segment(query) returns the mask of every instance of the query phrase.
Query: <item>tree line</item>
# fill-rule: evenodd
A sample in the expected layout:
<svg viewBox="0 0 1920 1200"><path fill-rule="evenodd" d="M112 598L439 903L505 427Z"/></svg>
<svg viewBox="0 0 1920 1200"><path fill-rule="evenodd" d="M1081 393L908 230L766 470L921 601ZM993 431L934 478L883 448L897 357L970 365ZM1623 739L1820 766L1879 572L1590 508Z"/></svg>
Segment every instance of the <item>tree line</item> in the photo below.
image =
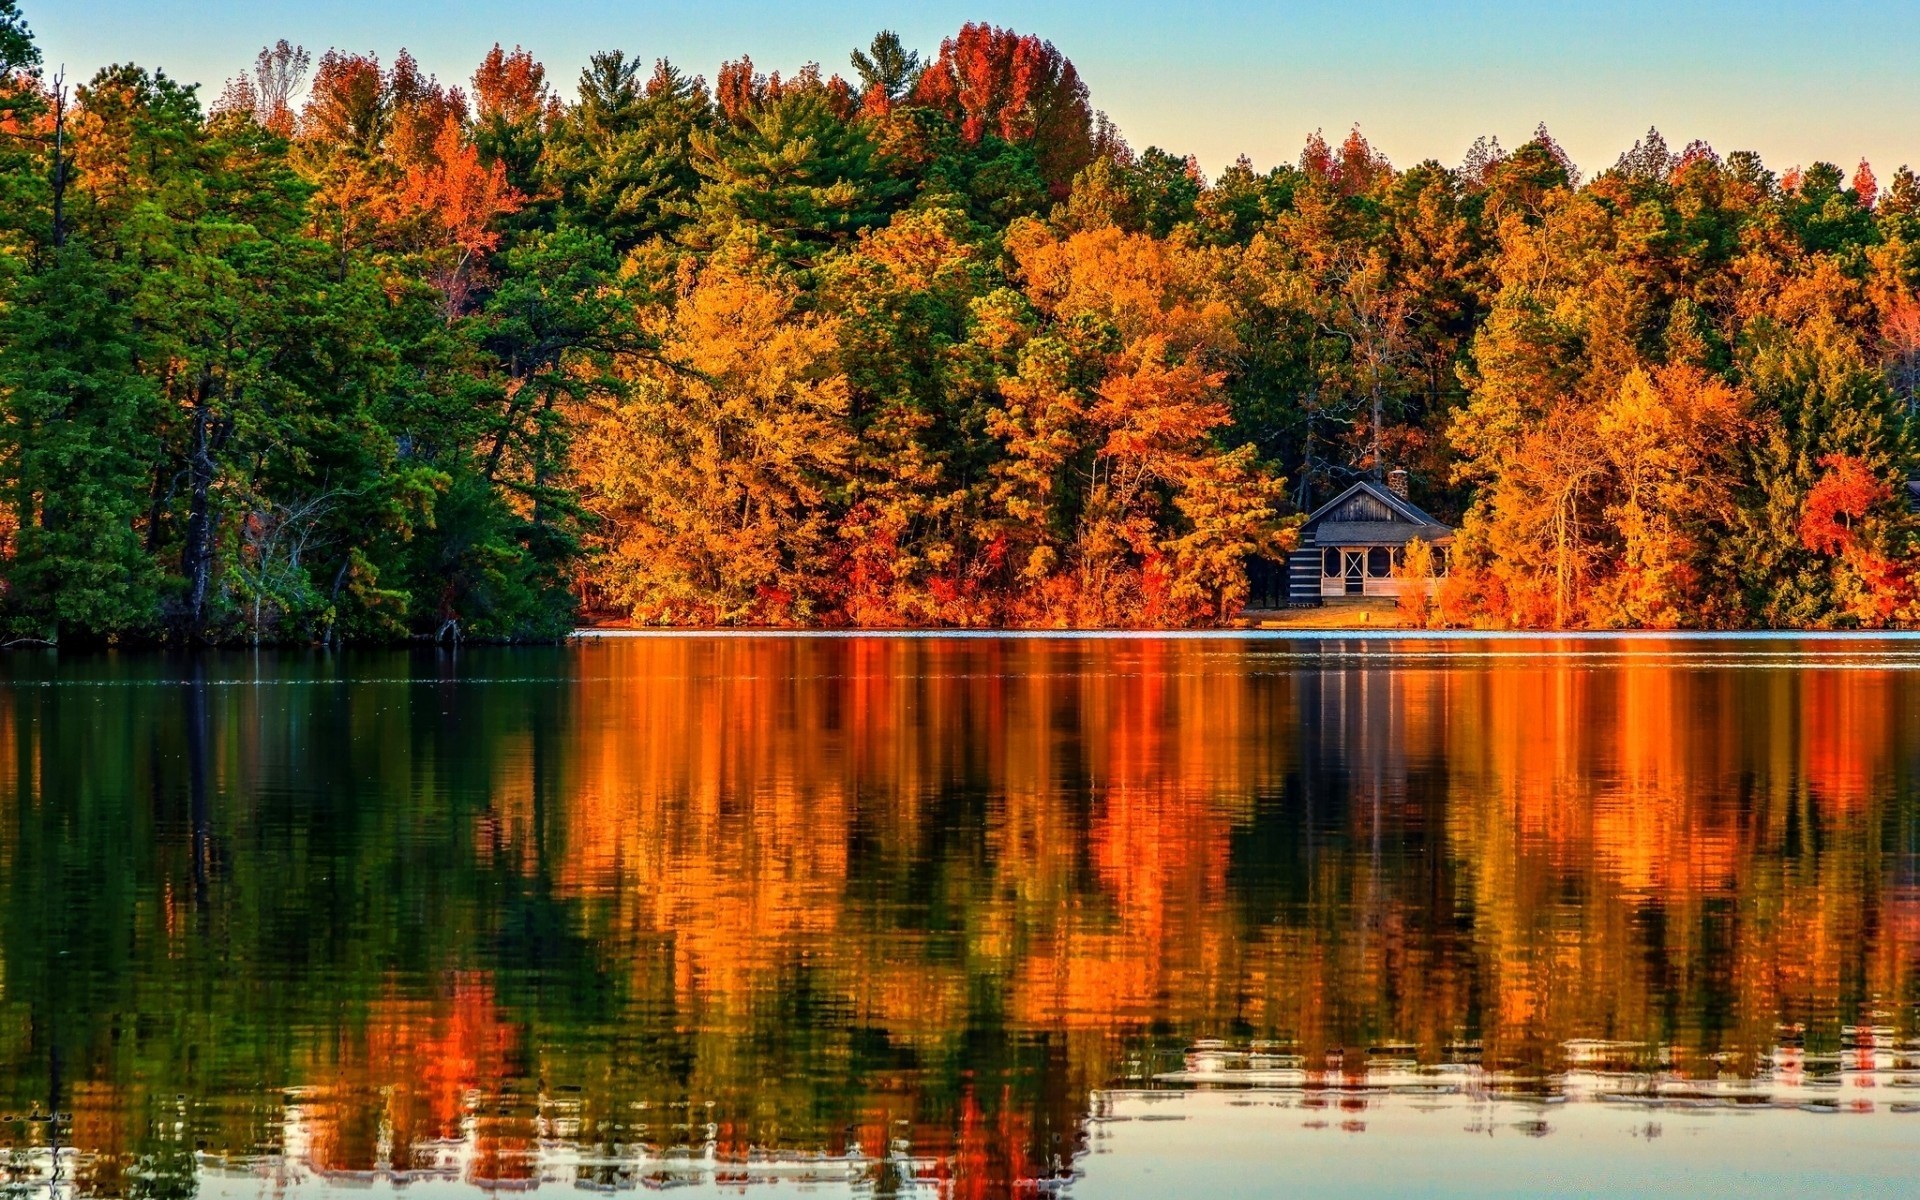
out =
<svg viewBox="0 0 1920 1200"><path fill-rule="evenodd" d="M0 3L0 621L13 639L189 643L554 637L585 616L654 624L1180 626L1228 621L1247 603L1249 565L1284 555L1301 514L1355 479L1408 470L1415 500L1461 527L1432 623L1520 627L1901 625L1920 620L1920 543L1906 503L1920 362L1920 180L1821 163L1776 173L1753 154L1647 137L1588 180L1544 128L1516 150L1482 138L1459 165L1394 166L1356 129L1337 144L1312 134L1296 162L1260 172L1245 158L1209 180L1190 156L1128 146L1060 51L1036 37L973 23L924 56L885 32L849 57L850 75L766 72L744 57L706 78L617 51L595 54L568 96L528 51L495 47L463 87L440 83L410 58L272 45L210 101L162 71L116 64L77 84L46 72L15 0Z"/></svg>

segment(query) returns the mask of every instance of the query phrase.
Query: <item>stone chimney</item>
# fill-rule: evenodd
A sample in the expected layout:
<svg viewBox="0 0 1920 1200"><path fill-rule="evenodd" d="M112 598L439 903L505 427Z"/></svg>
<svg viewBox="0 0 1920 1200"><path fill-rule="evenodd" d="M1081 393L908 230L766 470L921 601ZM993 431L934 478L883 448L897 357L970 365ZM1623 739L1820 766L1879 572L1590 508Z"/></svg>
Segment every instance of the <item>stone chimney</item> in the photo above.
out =
<svg viewBox="0 0 1920 1200"><path fill-rule="evenodd" d="M1395 495L1404 500L1409 499L1409 476L1407 470L1396 468L1388 472L1387 479L1387 487Z"/></svg>

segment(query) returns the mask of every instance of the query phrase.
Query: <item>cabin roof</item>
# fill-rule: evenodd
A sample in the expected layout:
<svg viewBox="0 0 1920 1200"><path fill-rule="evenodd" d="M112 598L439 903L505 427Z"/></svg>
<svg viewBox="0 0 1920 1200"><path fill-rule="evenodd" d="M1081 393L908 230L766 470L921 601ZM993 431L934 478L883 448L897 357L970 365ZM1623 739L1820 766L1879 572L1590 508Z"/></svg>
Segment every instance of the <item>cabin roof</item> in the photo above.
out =
<svg viewBox="0 0 1920 1200"><path fill-rule="evenodd" d="M1401 546L1416 537L1431 544L1449 540L1454 532L1451 528L1440 524L1415 525L1403 522L1343 522L1325 521L1314 529L1315 544L1331 546Z"/></svg>
<svg viewBox="0 0 1920 1200"><path fill-rule="evenodd" d="M1416 537L1434 544L1452 539L1454 530L1391 490L1371 480L1360 480L1312 512L1301 527L1302 545L1398 546Z"/></svg>

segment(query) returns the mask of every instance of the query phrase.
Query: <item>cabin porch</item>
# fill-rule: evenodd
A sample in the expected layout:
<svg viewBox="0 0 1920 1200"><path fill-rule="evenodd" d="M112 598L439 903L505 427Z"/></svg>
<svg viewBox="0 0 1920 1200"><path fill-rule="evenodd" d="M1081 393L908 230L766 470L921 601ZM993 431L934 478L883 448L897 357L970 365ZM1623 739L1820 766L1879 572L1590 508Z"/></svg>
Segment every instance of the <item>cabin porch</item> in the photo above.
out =
<svg viewBox="0 0 1920 1200"><path fill-rule="evenodd" d="M1315 547L1319 564L1318 595L1322 600L1346 597L1396 598L1420 589L1432 594L1438 587L1439 577L1411 578L1402 575L1406 564L1405 546L1360 545Z"/></svg>

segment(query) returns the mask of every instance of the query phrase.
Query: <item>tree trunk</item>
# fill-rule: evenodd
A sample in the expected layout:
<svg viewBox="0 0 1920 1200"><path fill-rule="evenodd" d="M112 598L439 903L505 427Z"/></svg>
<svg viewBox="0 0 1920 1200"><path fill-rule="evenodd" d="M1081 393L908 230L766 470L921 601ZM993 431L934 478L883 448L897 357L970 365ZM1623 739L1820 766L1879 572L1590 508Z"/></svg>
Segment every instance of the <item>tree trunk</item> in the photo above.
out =
<svg viewBox="0 0 1920 1200"><path fill-rule="evenodd" d="M177 474L171 482L166 479L166 464L156 465L154 479L150 493L145 540L145 551L150 556L154 555L160 546L165 513L178 481Z"/></svg>
<svg viewBox="0 0 1920 1200"><path fill-rule="evenodd" d="M52 190L52 219L51 238L53 247L57 249L64 245L66 238L64 216L64 196L67 185L67 172L64 151L64 122L66 107L65 77L63 73L55 77L53 89L54 111L54 147L51 184Z"/></svg>
<svg viewBox="0 0 1920 1200"><path fill-rule="evenodd" d="M1386 467L1382 459L1381 440L1381 433L1384 417L1384 398L1382 386L1377 369L1372 380L1371 413L1371 473L1375 478L1384 479Z"/></svg>
<svg viewBox="0 0 1920 1200"><path fill-rule="evenodd" d="M213 557L212 514L210 494L216 467L213 456L213 416L208 400L208 382L203 378L199 385L193 410L193 446L187 462L189 477L189 511L182 554L182 571L188 581L188 633L196 636L202 631Z"/></svg>

